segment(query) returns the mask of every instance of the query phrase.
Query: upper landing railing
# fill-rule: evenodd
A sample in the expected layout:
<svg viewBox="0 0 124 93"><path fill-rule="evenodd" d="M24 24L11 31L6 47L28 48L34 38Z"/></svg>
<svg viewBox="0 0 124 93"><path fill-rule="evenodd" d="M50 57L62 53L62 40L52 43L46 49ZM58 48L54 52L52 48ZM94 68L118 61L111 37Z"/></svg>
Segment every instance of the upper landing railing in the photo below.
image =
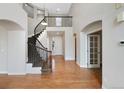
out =
<svg viewBox="0 0 124 93"><path fill-rule="evenodd" d="M45 16L47 20L48 26L49 27L72 27L72 16Z"/></svg>

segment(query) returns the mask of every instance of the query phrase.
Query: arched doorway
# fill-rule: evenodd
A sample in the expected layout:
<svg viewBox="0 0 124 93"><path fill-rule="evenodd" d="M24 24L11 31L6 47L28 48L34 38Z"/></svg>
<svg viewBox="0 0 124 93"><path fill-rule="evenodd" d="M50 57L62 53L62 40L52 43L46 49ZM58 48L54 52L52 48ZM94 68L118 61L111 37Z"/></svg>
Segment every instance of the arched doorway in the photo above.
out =
<svg viewBox="0 0 124 93"><path fill-rule="evenodd" d="M89 24L83 28L82 32L80 34L80 48L82 52L79 53L81 53L80 56L80 62L82 62L83 66L81 67L84 67L91 70L91 71L93 70L98 73L95 74L97 74L98 80L100 83L101 85L102 81L102 21L100 20L97 21L95 21Z"/></svg>
<svg viewBox="0 0 124 93"><path fill-rule="evenodd" d="M25 73L25 56L26 52L25 54L26 44L26 39L25 35L26 31L24 31L24 29L16 22L12 20L4 19L0 19L0 73L13 74Z"/></svg>

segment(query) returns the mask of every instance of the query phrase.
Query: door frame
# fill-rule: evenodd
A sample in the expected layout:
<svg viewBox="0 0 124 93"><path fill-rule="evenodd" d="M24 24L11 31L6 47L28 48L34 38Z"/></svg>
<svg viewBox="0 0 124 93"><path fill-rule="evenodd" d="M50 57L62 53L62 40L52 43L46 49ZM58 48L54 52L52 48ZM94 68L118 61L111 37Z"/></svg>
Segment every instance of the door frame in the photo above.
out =
<svg viewBox="0 0 124 93"><path fill-rule="evenodd" d="M63 36L56 35L58 36L52 36L51 45L52 43L54 40L54 46L52 50L52 45L51 47L52 51L52 55L58 56L56 55L62 55L63 56L64 55L63 50L64 52L63 48L64 50L63 46L64 42L63 44ZM61 53L57 54L59 53L56 53L56 39L54 38L59 38L57 37L61 38L61 46L62 50L61 48ZM60 45L60 44L59 43L59 45Z"/></svg>
<svg viewBox="0 0 124 93"><path fill-rule="evenodd" d="M74 38L74 44L75 50L74 48L75 54L75 63L77 60L77 34L75 33L73 34Z"/></svg>
<svg viewBox="0 0 124 93"><path fill-rule="evenodd" d="M101 48L100 45L101 47L100 42L100 35L94 35L88 34L87 36L88 40L87 38L88 42L87 40L88 43L87 48L88 51L87 52L88 56L87 54L88 63L88 67L91 68L99 68L100 66L100 62L101 64L100 59L100 54L101 56L100 49ZM98 51L97 54L98 52L98 56L97 60L100 61L96 64L90 64L90 53L91 55L90 50L90 36L93 36L91 37L96 36L97 36L98 40L97 44L98 42Z"/></svg>
<svg viewBox="0 0 124 93"><path fill-rule="evenodd" d="M93 33L100 31L102 31L102 28L99 28L97 29L85 32L80 32L80 67L88 68L92 68L88 66L88 52L87 54L88 49L88 45L87 38L88 40L87 35ZM82 51L83 51L83 52L82 53Z"/></svg>

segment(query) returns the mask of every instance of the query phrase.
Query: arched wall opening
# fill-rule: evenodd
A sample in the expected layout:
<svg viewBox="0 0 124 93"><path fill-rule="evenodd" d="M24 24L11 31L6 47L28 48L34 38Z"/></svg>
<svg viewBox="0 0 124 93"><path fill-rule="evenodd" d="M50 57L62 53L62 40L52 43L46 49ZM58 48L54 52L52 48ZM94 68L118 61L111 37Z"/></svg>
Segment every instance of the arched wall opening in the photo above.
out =
<svg viewBox="0 0 124 93"><path fill-rule="evenodd" d="M24 30L23 27L22 27L17 23L13 21L5 19L0 19L0 26L4 27L7 31L23 31Z"/></svg>
<svg viewBox="0 0 124 93"><path fill-rule="evenodd" d="M25 36L25 32L23 28L24 27L22 27L17 23L11 20L5 19L0 19L0 73L15 74L24 74L25 72L25 46L26 48L25 40L26 40Z"/></svg>
<svg viewBox="0 0 124 93"><path fill-rule="evenodd" d="M88 68L88 65L87 62L88 64L87 59L88 61L87 57L88 53L87 55L87 43L88 45L87 40L87 35L95 32L103 30L102 29L102 21L100 20L96 21L95 21L91 23L84 27L80 33L80 51L81 49L80 56L80 66L83 67Z"/></svg>
<svg viewBox="0 0 124 93"><path fill-rule="evenodd" d="M102 59L102 20L97 20L99 21L95 21L91 23L84 27L80 33L80 52L81 50L80 55L80 66L86 68L99 68L96 70L100 72L97 73L99 74L98 76L98 80L102 87L102 74L101 76L102 70L102 65L101 67ZM95 45L94 45L96 43L96 42L93 44L93 42L95 41L91 41L90 42L90 38L92 35L93 40L95 39L93 37L95 37L95 38L99 36L99 41L98 43L97 41L97 46L99 46L99 49L98 47L97 50L100 50L101 54L95 53L97 54L97 58L95 60L98 59L97 61L98 63L94 65L93 62L91 65L92 60L91 62L92 59L94 63L94 56L93 54L94 52L91 52L90 48L91 49L92 49L94 51L93 49L93 45L94 47L95 46L95 48L94 48L95 50L96 48L96 45ZM92 43L92 47L91 48L91 43ZM91 56L92 54L93 58Z"/></svg>

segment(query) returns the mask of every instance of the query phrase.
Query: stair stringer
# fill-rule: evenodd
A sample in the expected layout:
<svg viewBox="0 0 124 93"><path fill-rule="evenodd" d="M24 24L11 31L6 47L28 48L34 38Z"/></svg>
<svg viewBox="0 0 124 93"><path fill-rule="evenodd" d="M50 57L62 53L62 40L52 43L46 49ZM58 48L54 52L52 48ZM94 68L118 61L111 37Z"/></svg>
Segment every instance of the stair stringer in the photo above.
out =
<svg viewBox="0 0 124 93"><path fill-rule="evenodd" d="M26 66L26 73L29 74L42 74L41 69L43 68L39 67L35 67L31 66L34 64L30 63L27 63Z"/></svg>

